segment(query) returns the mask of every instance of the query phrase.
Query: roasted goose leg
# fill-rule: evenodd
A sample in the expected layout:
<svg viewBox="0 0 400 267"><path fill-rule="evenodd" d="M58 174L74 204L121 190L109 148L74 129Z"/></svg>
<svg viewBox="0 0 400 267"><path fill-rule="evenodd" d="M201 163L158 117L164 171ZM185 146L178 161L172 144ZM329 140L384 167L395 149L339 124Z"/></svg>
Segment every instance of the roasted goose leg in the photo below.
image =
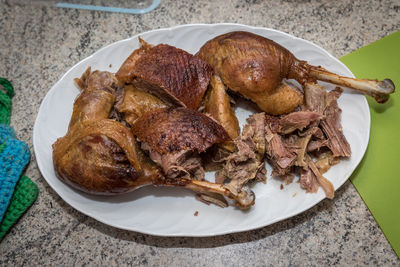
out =
<svg viewBox="0 0 400 267"><path fill-rule="evenodd" d="M136 140L128 128L116 121L107 119L115 100L115 92L118 87L118 82L112 73L95 71L91 73L89 68L81 78L75 81L83 90L74 103L73 110L67 134L63 137L58 139L53 145L53 160L56 173L60 179L80 190L97 194L112 194L130 191L137 187L137 181L144 174L136 150Z"/></svg>
<svg viewBox="0 0 400 267"><path fill-rule="evenodd" d="M283 78L294 79L303 85L307 82L315 82L316 79L352 88L374 97L378 102L382 103L388 100L389 94L394 92L394 84L388 79L381 82L374 80L364 80L341 77L326 70L320 67L312 66L303 61L298 59L286 49L273 41L258 35L247 32L237 31L218 36L204 44L197 54L201 58L212 66L214 70L221 78L224 83L232 90L255 102L262 110L270 114L281 114L280 110L287 112L294 111L293 102L301 96L296 97L294 90L288 87L282 89L281 96L278 100L279 104L272 106L268 98L275 93Z"/></svg>

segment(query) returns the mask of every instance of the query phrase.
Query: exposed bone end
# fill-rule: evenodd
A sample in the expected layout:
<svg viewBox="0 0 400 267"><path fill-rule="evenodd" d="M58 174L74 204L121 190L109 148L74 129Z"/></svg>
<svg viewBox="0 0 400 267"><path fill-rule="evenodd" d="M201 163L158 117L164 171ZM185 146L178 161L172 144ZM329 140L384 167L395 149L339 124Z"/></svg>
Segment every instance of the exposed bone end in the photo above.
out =
<svg viewBox="0 0 400 267"><path fill-rule="evenodd" d="M246 186L238 190L234 190L222 184L218 184L206 181L195 180L182 178L173 178L175 179L168 178L164 178L157 181L153 184L161 186L166 186L183 187L199 193L208 194L212 193L217 194L236 201L235 205L242 209L246 209L251 207L255 202L255 194Z"/></svg>
<svg viewBox="0 0 400 267"><path fill-rule="evenodd" d="M380 89L384 91L388 94L390 94L394 92L395 90L395 86L392 80L390 79L384 79L383 81L379 82L378 87L379 85Z"/></svg>
<svg viewBox="0 0 400 267"><path fill-rule="evenodd" d="M340 76L336 74L332 73L321 67L310 66L310 76L319 80L329 82L338 85L348 87L361 92L365 94L373 97L379 103L385 103L389 99L389 95L395 91L395 87L393 82L389 78L382 81L365 79L358 79Z"/></svg>
<svg viewBox="0 0 400 267"><path fill-rule="evenodd" d="M255 204L255 196L254 192L248 188L250 187L244 186L235 198L236 202L235 205L240 208L243 209L247 209L251 207L251 206Z"/></svg>
<svg viewBox="0 0 400 267"><path fill-rule="evenodd" d="M384 103L389 99L389 95L395 92L395 86L392 80L390 79L384 79L384 80L379 82L378 85L379 90L384 94L378 94L375 96L374 97L378 103Z"/></svg>

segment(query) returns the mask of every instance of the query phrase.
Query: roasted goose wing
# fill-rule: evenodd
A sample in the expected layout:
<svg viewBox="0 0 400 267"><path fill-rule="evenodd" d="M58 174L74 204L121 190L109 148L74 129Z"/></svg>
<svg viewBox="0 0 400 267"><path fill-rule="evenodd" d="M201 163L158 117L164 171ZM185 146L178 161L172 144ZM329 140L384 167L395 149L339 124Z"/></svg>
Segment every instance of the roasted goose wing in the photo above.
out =
<svg viewBox="0 0 400 267"><path fill-rule="evenodd" d="M372 96L379 102L386 102L390 94L394 92L394 85L391 80L387 79L381 82L374 80L361 80L343 77L329 72L321 67L312 66L303 61L298 59L286 49L273 41L258 35L249 32L237 31L218 36L204 44L197 54L201 58L208 63L214 68L215 73L219 75L224 83L232 90L255 102L262 110L270 114L279 114L291 112L298 104L302 102L301 97L293 88L289 87L279 88L283 78L294 79L303 85L307 82L315 82L316 79L355 89ZM276 98L277 104L272 106L270 97L275 94L277 90L281 90L279 98Z"/></svg>

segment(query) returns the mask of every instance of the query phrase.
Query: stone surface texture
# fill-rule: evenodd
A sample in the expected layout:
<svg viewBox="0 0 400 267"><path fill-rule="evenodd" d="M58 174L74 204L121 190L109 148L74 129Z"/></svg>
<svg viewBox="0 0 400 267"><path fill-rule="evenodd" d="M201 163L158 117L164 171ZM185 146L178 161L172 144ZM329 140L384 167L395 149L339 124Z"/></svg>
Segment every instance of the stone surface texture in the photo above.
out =
<svg viewBox="0 0 400 267"><path fill-rule="evenodd" d="M302 214L260 229L246 232L206 238L177 237L171 238L153 236L121 230L105 225L73 209L50 188L40 173L33 153L32 140L33 125L42 99L61 76L75 64L106 45L148 30L190 23L208 23L231 22L277 29L318 44L336 57L342 56L400 29L400 1L378 0L365 1L357 0L330 1L302 0L271 1L251 0L180 1L163 0L158 8L148 14L134 15L56 8L55 1L0 0L0 76L10 79L16 88L11 124L15 129L19 138L29 144L32 153L31 162L25 173L39 186L40 193L36 202L12 229L0 244L0 266L43 265L90 265L237 266L269 266L306 265L315 266L348 265L399 266L400 262L377 224L353 186L349 181L339 189L334 200L325 200Z"/></svg>

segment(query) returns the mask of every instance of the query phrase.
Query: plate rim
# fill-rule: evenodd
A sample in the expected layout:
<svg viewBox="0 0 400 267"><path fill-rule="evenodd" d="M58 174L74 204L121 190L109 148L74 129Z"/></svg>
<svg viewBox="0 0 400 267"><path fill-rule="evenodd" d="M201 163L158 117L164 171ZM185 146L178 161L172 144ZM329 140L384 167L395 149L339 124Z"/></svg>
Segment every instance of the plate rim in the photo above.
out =
<svg viewBox="0 0 400 267"><path fill-rule="evenodd" d="M75 64L66 71L48 91L42 100L36 117L33 129L33 147L36 161L41 175L47 183L57 194L62 200L76 210L102 223L119 229L131 231L154 236L169 237L206 237L223 235L237 233L259 229L273 224L278 222L295 216L306 211L320 203L326 197L323 197L310 205L285 215L279 216L273 220L265 224L249 227L243 227L222 231L196 234L196 233L177 232L172 234L139 230L130 228L103 220L89 211L83 210L79 207L66 201L58 192L53 184L43 175L44 163L38 153L38 142L37 137L39 118L43 112L44 106L42 105L45 101L54 91L68 74L79 65L95 56L105 50L109 47L114 45L132 40L144 34L155 33L159 31L174 30L181 28L194 27L202 27L227 26L248 28L252 30L265 30L277 33L287 37L300 40L318 48L322 51L329 57L338 63L355 77L345 64L335 57L322 47L312 42L278 30L265 27L248 25L236 23L196 23L192 24L185 24L162 28L155 29L135 34L131 37L113 42L104 46L85 58ZM368 109L367 122L368 122L367 133L364 135L366 144L365 149L360 154L360 158L356 159L355 167L339 185L335 190L336 191L346 182L358 167L365 154L369 144L371 121L371 116L368 103L365 96L363 96L363 105Z"/></svg>

